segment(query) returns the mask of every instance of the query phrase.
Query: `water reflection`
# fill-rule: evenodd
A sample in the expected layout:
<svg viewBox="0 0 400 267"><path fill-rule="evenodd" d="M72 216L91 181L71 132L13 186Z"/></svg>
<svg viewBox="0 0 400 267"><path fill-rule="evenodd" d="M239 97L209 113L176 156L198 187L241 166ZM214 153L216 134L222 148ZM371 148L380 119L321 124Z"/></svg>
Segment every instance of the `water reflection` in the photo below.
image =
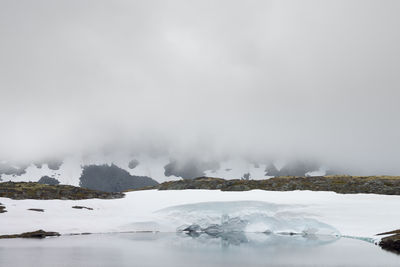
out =
<svg viewBox="0 0 400 267"><path fill-rule="evenodd" d="M40 240L15 239L11 240L0 240L0 266L26 267L85 266L93 267L106 266L174 267L181 266L233 267L254 266L332 266L399 266L400 258L396 255L384 251L372 244L359 240L318 235L288 235L235 232L213 235L198 233L194 235L183 233L97 234L82 236L65 236Z"/></svg>
<svg viewBox="0 0 400 267"><path fill-rule="evenodd" d="M191 238L193 241L201 243L208 246L218 245L218 240L221 247L238 246L243 245L260 248L271 247L298 247L319 246L329 244L337 241L341 238L339 236L319 235L288 235L268 233L256 233L234 232L225 232L213 234L208 234L204 232L181 232L176 234L185 242L185 238Z"/></svg>

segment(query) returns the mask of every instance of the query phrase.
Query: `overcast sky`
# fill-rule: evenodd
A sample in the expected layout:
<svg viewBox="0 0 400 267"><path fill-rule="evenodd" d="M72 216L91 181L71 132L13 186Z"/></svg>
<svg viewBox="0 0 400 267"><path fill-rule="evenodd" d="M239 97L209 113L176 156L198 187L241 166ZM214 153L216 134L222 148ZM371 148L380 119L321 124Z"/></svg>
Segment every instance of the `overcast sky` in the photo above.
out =
<svg viewBox="0 0 400 267"><path fill-rule="evenodd" d="M275 1L120 1L84 0L40 1L0 0L0 158L4 160L35 160L39 158L94 151L106 146L143 151L161 151L176 157L194 156L208 159L231 155L287 159L315 159L327 165L351 168L361 173L400 174L400 15L400 1L393 0Z"/></svg>

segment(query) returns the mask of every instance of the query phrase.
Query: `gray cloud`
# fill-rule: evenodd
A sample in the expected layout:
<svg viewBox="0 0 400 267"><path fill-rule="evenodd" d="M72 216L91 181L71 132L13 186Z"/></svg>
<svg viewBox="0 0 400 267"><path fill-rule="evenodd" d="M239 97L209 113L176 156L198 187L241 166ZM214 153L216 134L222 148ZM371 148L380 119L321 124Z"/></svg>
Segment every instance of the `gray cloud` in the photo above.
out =
<svg viewBox="0 0 400 267"><path fill-rule="evenodd" d="M329 166L359 173L399 174L400 170L398 153L400 149L399 100L400 40L398 9L399 1L135 1L41 1L5 0L0 2L0 123L0 159L15 161L34 161L71 154L101 151L106 147L171 155L175 159L190 157L210 161L233 155L256 159L315 160Z"/></svg>

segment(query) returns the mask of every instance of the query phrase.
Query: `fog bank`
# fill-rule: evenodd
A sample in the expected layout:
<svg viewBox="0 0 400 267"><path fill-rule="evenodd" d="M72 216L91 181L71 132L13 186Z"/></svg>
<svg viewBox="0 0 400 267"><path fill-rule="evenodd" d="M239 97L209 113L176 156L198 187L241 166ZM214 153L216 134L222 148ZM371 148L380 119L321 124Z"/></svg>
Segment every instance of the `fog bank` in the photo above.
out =
<svg viewBox="0 0 400 267"><path fill-rule="evenodd" d="M400 21L398 14L400 2L396 1L162 1L89 1L75 0L51 1L5 0L0 2L0 161L26 163L59 159L72 155L105 157L109 154L122 153L135 155L142 154L167 157L174 161L218 162L238 157L265 164L275 161L304 160L355 174L400 174L399 156L400 144L399 103Z"/></svg>

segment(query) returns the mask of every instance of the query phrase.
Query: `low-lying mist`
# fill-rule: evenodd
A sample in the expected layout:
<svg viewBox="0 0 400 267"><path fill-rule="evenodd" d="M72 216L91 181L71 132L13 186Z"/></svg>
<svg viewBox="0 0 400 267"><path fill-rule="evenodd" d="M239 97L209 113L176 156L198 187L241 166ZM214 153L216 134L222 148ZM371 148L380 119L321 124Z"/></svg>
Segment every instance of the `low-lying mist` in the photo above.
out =
<svg viewBox="0 0 400 267"><path fill-rule="evenodd" d="M172 161L218 162L239 157L257 163L308 161L349 174L400 174L399 74L400 40L398 11L400 3L396 1L193 1L57 1L7 1L0 2L0 160L21 164L60 159L73 155L106 157L118 153L168 157Z"/></svg>

